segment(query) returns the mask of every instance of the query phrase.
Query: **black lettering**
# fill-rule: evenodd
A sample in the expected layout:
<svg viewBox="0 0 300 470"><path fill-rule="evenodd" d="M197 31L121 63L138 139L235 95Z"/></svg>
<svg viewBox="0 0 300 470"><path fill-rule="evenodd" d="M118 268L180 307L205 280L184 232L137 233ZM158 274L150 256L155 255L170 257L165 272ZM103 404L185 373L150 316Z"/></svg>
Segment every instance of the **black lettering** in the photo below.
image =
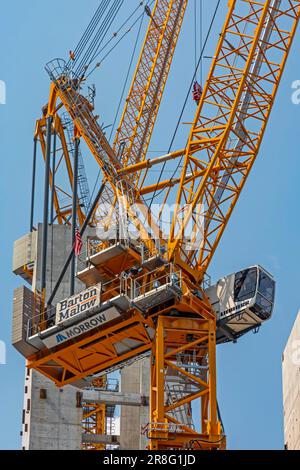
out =
<svg viewBox="0 0 300 470"><path fill-rule="evenodd" d="M68 304L66 300L61 302L60 303L60 309L61 311L66 309L68 308Z"/></svg>
<svg viewBox="0 0 300 470"><path fill-rule="evenodd" d="M60 316L59 321L60 322L69 318L69 309L67 309L63 312L60 312Z"/></svg>
<svg viewBox="0 0 300 470"><path fill-rule="evenodd" d="M105 314L102 314L97 317L97 321L100 323L106 322L106 318Z"/></svg>
<svg viewBox="0 0 300 470"><path fill-rule="evenodd" d="M68 339L74 337L75 335L74 330L68 330L67 332L66 330L66 335Z"/></svg>
<svg viewBox="0 0 300 470"><path fill-rule="evenodd" d="M95 305L96 301L94 298L93 300L90 300L92 301L86 303L85 305L84 303L84 310L92 308Z"/></svg>

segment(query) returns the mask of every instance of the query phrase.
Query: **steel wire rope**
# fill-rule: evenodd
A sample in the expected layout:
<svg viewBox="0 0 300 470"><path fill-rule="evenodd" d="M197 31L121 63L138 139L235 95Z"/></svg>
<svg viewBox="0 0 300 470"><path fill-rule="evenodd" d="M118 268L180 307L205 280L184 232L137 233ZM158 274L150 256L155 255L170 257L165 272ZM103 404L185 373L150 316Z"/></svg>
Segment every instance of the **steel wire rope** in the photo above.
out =
<svg viewBox="0 0 300 470"><path fill-rule="evenodd" d="M139 40L145 14L143 11L142 15L140 15L139 19L141 20L140 23L135 41L133 50L131 56L131 58L128 69L125 79L120 99L118 105L113 124L110 134L109 139L110 142L111 140L118 117L122 102L123 102L124 97L128 82L132 66L135 56ZM92 200L94 194L99 181L100 176L101 174L101 170L99 170L90 200ZM149 2L149 0L147 0L147 5ZM152 0L151 5L153 2Z"/></svg>
<svg viewBox="0 0 300 470"><path fill-rule="evenodd" d="M99 51L99 49L104 39L105 38L108 31L115 17L117 15L115 15L109 25L106 31L102 41L98 45L94 52L90 61L88 65L89 67L94 60L95 60L98 55ZM115 9L116 7L117 12L116 14L119 12L124 2L124 0L118 0L119 4L118 6L117 3Z"/></svg>
<svg viewBox="0 0 300 470"><path fill-rule="evenodd" d="M104 45L94 58L94 61L99 56L119 34L126 25L133 17L139 9L143 6L144 6L145 1L143 0L138 3L140 4L134 9L134 10L126 19L118 29L112 36ZM128 30L124 32L120 39L118 39L117 43L112 47L109 50L100 61L100 63L102 63L121 41L131 30L141 18L142 17L143 17L145 12L142 13L142 14L138 16L136 20L131 25L128 29ZM88 78L95 70L101 64L96 64L87 77ZM149 2L149 0L147 0L146 3L147 5ZM154 0L150 3L153 4Z"/></svg>
<svg viewBox="0 0 300 470"><path fill-rule="evenodd" d="M131 31L133 29L140 19L144 17L144 13L142 13L142 14L138 16L128 29L128 30L123 33L123 34L113 46L108 51L103 57L94 67L91 71L86 77L87 80L90 76L105 60L121 42L127 34L129 34ZM114 38L113 36L103 47L101 51L96 55L99 56L107 46ZM149 5L150 7L154 2L154 0L152 0ZM133 13L129 19L128 17L128 20L135 14ZM149 2L149 0L147 0L147 5ZM121 27L120 30L122 29Z"/></svg>
<svg viewBox="0 0 300 470"><path fill-rule="evenodd" d="M72 65L76 64L94 32L100 21L109 3L109 0L102 0L93 17L83 34L74 51L74 60L70 59L67 64L68 68L72 63Z"/></svg>
<svg viewBox="0 0 300 470"><path fill-rule="evenodd" d="M75 56L75 63L77 64L80 57L81 57L84 50L87 47L83 57L79 63L78 66L79 67L86 61L89 56L91 52L93 47L95 47L95 42L94 42L98 35L101 30L102 32L103 23L103 21L99 27L100 18L101 19L103 18L106 11L111 0L105 0L106 3L104 4L102 13L91 33L90 33L88 38L84 45L84 47L80 53L80 56L77 60ZM98 27L98 30L95 35L95 32L97 27ZM109 11L106 15L106 18L108 14L109 16ZM89 46L88 47L89 40L90 42Z"/></svg>
<svg viewBox="0 0 300 470"><path fill-rule="evenodd" d="M92 63L95 52L97 52L103 41L105 36L107 33L115 17L119 11L124 1L125 0L115 0L106 15L91 43L83 57L80 62L75 72L77 76L81 76L88 67Z"/></svg>

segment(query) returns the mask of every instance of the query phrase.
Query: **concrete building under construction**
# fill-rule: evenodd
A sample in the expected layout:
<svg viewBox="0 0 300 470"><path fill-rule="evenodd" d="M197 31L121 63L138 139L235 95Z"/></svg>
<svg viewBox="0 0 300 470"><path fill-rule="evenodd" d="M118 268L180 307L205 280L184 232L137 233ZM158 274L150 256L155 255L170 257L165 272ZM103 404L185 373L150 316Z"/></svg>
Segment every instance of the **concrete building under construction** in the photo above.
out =
<svg viewBox="0 0 300 470"><path fill-rule="evenodd" d="M82 380L72 386L68 385L58 389L55 384L37 371L27 369L25 374L24 405L22 417L22 449L27 450L79 450L83 448L102 448L108 447L124 449L147 449L147 439L141 430L148 424L149 404L149 375L150 367L149 357L125 367L119 377L100 381L96 384L91 380ZM41 223L35 231L15 242L13 268L14 273L21 276L34 289L40 282L42 226ZM71 248L70 227L53 225L49 229L47 258L51 259L47 271L47 288L51 291L56 282ZM30 309L33 301L32 291L25 286L15 290L14 297L13 326L13 344L18 350L27 334L22 323L24 309ZM70 287L70 274L68 270L57 292L57 299L68 298ZM76 282L76 292L84 290L80 281ZM122 407L120 412L116 407Z"/></svg>
<svg viewBox="0 0 300 470"><path fill-rule="evenodd" d="M294 324L282 356L282 368L283 390L284 427L285 450L300 450L300 312L299 312Z"/></svg>

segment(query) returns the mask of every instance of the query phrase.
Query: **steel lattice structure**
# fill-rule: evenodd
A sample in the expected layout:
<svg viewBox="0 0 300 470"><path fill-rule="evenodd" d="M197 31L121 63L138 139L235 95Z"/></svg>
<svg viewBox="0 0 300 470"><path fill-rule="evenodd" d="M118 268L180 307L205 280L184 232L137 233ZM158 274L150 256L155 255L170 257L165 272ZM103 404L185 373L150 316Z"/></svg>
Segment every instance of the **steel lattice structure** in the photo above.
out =
<svg viewBox="0 0 300 470"><path fill-rule="evenodd" d="M166 264L159 268L159 279L176 275L181 292L171 301L164 301L156 308L148 305L144 312L132 302L120 319L107 326L82 335L76 342L68 342L50 350L46 348L29 359L28 364L61 386L96 373L105 373L151 352L151 394L149 434L151 449L184 448L223 449L226 442L217 411L216 386L216 320L214 312L202 289L202 282L257 156L300 17L300 0L231 0L209 74L190 131L186 148L153 160L147 159L148 148L188 2L183 0L156 0L141 53L113 147L108 141L94 114L93 107L81 93L77 77L71 75L59 61L47 66L52 82L46 118L55 123L61 107L67 111L73 122L76 137L84 140L102 171L105 185L102 193L101 208L94 220L105 226L113 221L112 209L124 202L128 217L137 230L150 258L157 255L157 244L153 240L159 237L159 245L165 248ZM97 266L98 276L111 281L110 289L103 291L104 302L119 293L118 274L136 264L143 266L138 288L145 293L150 282L157 282L157 273L146 271L140 254L129 244L124 255L116 256ZM175 418L173 412L201 398L201 432ZM152 183L149 177L149 169L166 162L177 163L180 158L182 165L175 177ZM171 370L188 386L184 393L166 401L166 384ZM169 233L162 234L163 207L175 200L177 204ZM162 208L156 219L144 199L145 194L155 195L159 189ZM135 346L121 352L116 346L125 343ZM132 206L139 203L143 219ZM191 228L187 248L186 233L189 223ZM62 212L57 206L57 214L63 222ZM98 250L110 247L104 241ZM78 218L83 213L78 208Z"/></svg>

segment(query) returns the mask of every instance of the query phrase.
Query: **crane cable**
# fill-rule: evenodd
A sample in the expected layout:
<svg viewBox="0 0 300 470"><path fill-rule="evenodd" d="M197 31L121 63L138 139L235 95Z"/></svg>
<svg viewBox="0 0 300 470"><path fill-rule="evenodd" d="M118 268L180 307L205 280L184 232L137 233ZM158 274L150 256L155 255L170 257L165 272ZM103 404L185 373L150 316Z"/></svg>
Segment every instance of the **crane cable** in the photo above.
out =
<svg viewBox="0 0 300 470"><path fill-rule="evenodd" d="M211 32L220 6L221 0L218 0L207 34L197 63L186 97L178 120L171 141L168 151L170 153L176 137L189 97L199 68L201 64L206 46L210 37ZM158 197L162 193L163 193L167 186L163 187L158 193L158 188L162 178L167 162L164 162L160 174L159 178L157 182L156 188L151 198L151 199L145 200L146 203L150 200L150 204L147 210L150 212L154 199ZM175 170L171 179L174 178L179 168L182 163L184 156L182 156Z"/></svg>
<svg viewBox="0 0 300 470"><path fill-rule="evenodd" d="M140 24L138 29L137 36L135 41L133 50L131 56L131 58L126 76L123 87L120 99L118 105L114 120L110 134L109 139L109 141L111 141L112 135L116 124L120 109L121 105L123 101L127 86L132 66L135 56L140 37L142 27L145 14L145 10L139 17L138 19L141 19ZM97 176L96 180L91 197L90 202L92 199L99 181L99 179L101 175L101 169L100 169ZM152 0L150 4L150 5L153 4L154 0ZM149 2L149 0L147 0L147 5ZM137 20L135 23L136 24Z"/></svg>
<svg viewBox="0 0 300 470"><path fill-rule="evenodd" d="M97 52L103 41L112 23L120 9L124 1L125 0L114 0L104 19L101 23L95 35L85 53L79 63L75 72L77 76L82 76L93 60L94 56Z"/></svg>
<svg viewBox="0 0 300 470"><path fill-rule="evenodd" d="M90 76L104 61L120 43L131 31L139 21L140 19L144 17L145 11L140 14L118 40L105 54L102 59L98 62L87 76L87 80ZM126 25L134 16L139 9L144 5L145 1L143 0L139 4L135 9L128 17L119 28L100 50L94 58L94 61L100 55L119 34ZM151 7L155 1L153 0L149 3L149 0L147 0L145 5Z"/></svg>
<svg viewBox="0 0 300 470"><path fill-rule="evenodd" d="M110 17L109 22L104 35L103 38L104 41L105 36L109 29L115 17L120 10L124 2L124 0L116 0L115 7L113 11L112 9L112 17ZM90 66L97 56L99 51L99 49L102 43L102 42L103 41L99 42L92 56L88 65L88 67Z"/></svg>
<svg viewBox="0 0 300 470"><path fill-rule="evenodd" d="M77 66L77 74L81 67L85 66L93 53L93 51L97 44L97 41L100 39L107 21L110 17L111 12L111 8L115 6L115 1L107 13L107 9L110 1L105 0L105 3L103 7L103 13L101 17L102 20L99 26L99 21L97 26L87 39L84 49L76 62Z"/></svg>
<svg viewBox="0 0 300 470"><path fill-rule="evenodd" d="M74 53L74 60L70 59L67 65L69 68L77 63L89 41L91 36L93 35L108 5L109 0L102 0L93 17L86 29L78 44L74 50L73 55Z"/></svg>

